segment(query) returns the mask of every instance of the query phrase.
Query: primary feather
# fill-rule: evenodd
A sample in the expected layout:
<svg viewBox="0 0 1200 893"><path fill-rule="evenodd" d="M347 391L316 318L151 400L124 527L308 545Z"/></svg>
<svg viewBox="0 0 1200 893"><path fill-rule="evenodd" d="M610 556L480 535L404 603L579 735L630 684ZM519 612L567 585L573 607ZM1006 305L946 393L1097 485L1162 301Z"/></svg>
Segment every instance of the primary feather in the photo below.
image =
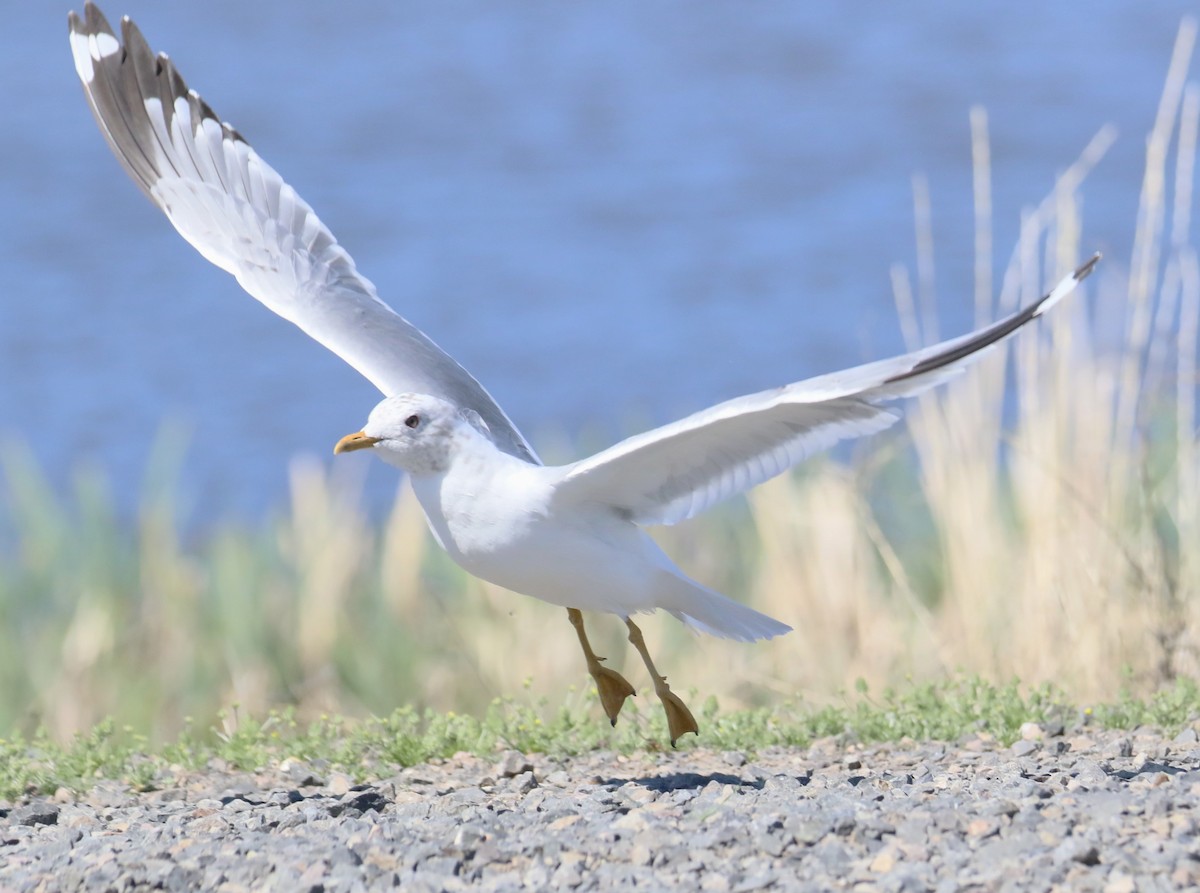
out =
<svg viewBox="0 0 1200 893"><path fill-rule="evenodd" d="M88 0L83 17L69 15L70 41L76 69L99 127L127 172L188 242L208 260L233 275L248 293L344 359L388 396L411 391L441 397L478 413L499 449L536 464L534 450L483 387L435 343L377 297L375 286L358 272L354 262L305 200L187 85L165 53L155 55L134 23L122 18L120 41L96 6Z"/></svg>

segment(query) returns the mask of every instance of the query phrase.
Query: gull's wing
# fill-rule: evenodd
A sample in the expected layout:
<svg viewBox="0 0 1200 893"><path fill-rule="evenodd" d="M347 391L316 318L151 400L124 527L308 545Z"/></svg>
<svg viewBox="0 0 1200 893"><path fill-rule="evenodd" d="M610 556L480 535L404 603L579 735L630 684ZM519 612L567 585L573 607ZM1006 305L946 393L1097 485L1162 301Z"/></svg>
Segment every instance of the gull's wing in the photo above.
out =
<svg viewBox="0 0 1200 893"><path fill-rule="evenodd" d="M387 395L412 391L437 396L479 413L500 450L536 463L535 452L483 387L463 368L420 331L380 300L372 283L358 273L352 259L307 204L265 161L186 84L165 54L155 55L135 25L126 16L119 41L98 8L88 0L83 18L69 13L70 41L76 68L98 125L125 169L180 233L205 258L235 276L247 292L348 362Z"/></svg>
<svg viewBox="0 0 1200 893"><path fill-rule="evenodd" d="M868 364L725 402L663 427L627 439L591 457L564 467L554 498L559 503L605 505L633 521L643 524L671 524L689 518L719 501L752 488L838 441L877 432L894 423L899 417L881 403L919 393L956 375L983 352L1050 308L1089 274L1099 259L1098 253L1037 302L982 330L902 356Z"/></svg>

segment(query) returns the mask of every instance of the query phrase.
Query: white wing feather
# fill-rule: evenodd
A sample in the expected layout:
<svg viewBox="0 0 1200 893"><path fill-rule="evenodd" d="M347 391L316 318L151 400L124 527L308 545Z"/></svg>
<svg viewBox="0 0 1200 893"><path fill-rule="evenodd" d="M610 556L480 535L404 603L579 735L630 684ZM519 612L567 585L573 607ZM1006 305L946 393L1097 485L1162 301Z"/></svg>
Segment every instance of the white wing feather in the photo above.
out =
<svg viewBox="0 0 1200 893"><path fill-rule="evenodd" d="M134 24L125 17L120 42L96 6L88 0L83 19L70 13L70 40L76 68L97 122L123 166L180 233L204 258L233 275L247 292L348 362L388 396L409 391L437 396L480 414L499 449L531 462L538 462L533 449L482 386L429 338L380 300L372 283L358 273L353 260L302 198L187 86L165 54L154 54Z"/></svg>
<svg viewBox="0 0 1200 893"><path fill-rule="evenodd" d="M717 502L760 484L814 454L842 440L874 433L894 423L899 416L880 404L919 393L958 374L984 352L1057 303L1089 273L1099 259L1097 254L1035 303L984 329L902 356L865 365L727 401L669 425L630 438L585 460L563 467L563 477L556 486L555 501L606 505L639 524L671 524L696 515Z"/></svg>

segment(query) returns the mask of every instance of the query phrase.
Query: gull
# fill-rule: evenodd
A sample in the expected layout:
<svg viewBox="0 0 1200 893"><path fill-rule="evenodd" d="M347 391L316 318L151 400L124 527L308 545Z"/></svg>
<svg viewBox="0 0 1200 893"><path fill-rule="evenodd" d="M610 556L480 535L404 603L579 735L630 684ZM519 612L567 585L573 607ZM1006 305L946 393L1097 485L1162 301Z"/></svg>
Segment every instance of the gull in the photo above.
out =
<svg viewBox="0 0 1200 893"><path fill-rule="evenodd" d="M69 14L70 44L77 73L101 131L128 174L201 256L233 275L249 294L345 360L385 395L360 430L337 441L334 454L366 449L406 472L436 540L462 568L485 581L566 608L605 712L613 725L634 687L590 648L581 611L612 613L622 618L665 712L672 747L686 733L699 733L696 719L655 667L633 615L663 610L700 633L747 642L781 636L790 627L691 580L653 541L642 527L674 524L762 483L837 442L881 431L899 420L892 403L947 381L993 346L1053 307L1092 271L1100 256L1094 255L1037 301L990 326L921 350L729 400L570 464L547 467L498 404L466 370L384 302L314 211L182 78L166 54L155 54L129 17L122 18L120 39L91 0L82 15Z"/></svg>

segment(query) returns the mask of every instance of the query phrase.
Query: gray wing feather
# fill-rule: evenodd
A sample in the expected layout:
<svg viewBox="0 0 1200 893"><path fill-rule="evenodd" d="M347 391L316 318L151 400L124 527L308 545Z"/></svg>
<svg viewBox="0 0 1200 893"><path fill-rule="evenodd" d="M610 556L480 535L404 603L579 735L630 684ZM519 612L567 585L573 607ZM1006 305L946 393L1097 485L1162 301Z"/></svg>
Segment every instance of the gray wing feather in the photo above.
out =
<svg viewBox="0 0 1200 893"><path fill-rule="evenodd" d="M897 421L897 414L881 404L920 393L955 376L986 351L1053 306L1075 288L1100 259L1097 254L1042 298L999 322L964 336L907 354L727 401L669 425L627 439L591 457L564 468L554 496L558 501L607 505L625 518L644 524L671 524L693 516L715 503L756 486L839 441L880 431Z"/></svg>
<svg viewBox="0 0 1200 893"><path fill-rule="evenodd" d="M138 29L128 18L122 20L120 41L97 7L88 0L83 17L69 14L70 40L76 68L98 125L123 167L189 243L208 260L232 274L252 296L346 360L386 395L408 392L435 395L478 413L500 449L529 462L539 462L532 448L484 388L434 342L378 298L373 284L356 271L355 263L313 211L228 123L222 122L198 94L190 90L166 54L155 55Z"/></svg>

